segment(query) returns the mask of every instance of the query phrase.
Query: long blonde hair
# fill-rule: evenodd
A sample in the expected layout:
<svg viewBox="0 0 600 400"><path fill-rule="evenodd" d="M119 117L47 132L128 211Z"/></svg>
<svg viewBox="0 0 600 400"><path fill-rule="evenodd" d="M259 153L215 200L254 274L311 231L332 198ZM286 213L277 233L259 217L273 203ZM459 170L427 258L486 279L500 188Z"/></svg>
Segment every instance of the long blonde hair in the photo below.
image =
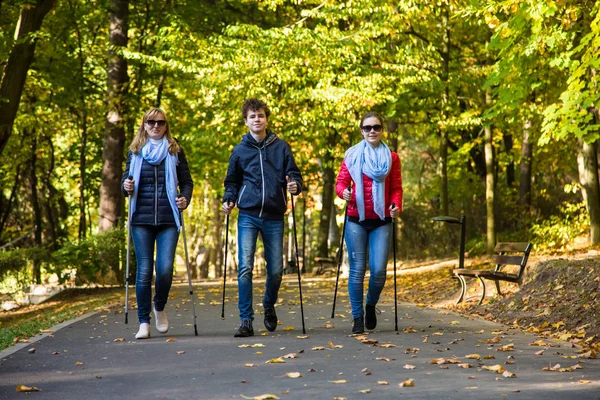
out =
<svg viewBox="0 0 600 400"><path fill-rule="evenodd" d="M147 121L154 118L156 115L161 114L167 122L166 123L165 135L169 143L169 154L177 154L180 149L179 145L173 138L170 131L170 127L166 113L161 108L150 108L145 114L136 134L129 148L132 153L138 154L148 140L148 135L144 126Z"/></svg>

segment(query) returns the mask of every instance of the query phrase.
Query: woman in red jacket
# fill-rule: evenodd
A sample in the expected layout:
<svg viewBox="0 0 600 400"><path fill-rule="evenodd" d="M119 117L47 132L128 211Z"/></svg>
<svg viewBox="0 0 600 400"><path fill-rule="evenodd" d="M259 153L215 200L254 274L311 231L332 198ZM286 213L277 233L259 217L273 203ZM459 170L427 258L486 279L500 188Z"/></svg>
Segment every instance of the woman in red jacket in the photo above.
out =
<svg viewBox="0 0 600 400"><path fill-rule="evenodd" d="M375 307L385 284L387 263L392 231L392 219L400 215L402 204L402 193L401 166L399 156L390 150L381 139L383 132L383 119L377 112L368 112L361 120L360 129L364 139L346 152L336 183L336 194L348 202L346 229L345 235L350 265L348 287L353 317L352 333L363 333L365 327L370 330L375 329L377 320ZM363 288L368 253L370 276L364 316L363 315Z"/></svg>

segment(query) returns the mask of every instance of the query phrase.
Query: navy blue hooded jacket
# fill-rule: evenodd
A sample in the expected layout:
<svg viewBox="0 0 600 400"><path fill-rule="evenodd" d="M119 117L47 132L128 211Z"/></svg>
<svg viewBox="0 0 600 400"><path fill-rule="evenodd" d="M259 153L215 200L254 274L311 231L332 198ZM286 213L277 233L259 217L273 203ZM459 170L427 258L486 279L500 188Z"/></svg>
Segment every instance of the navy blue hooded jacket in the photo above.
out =
<svg viewBox="0 0 600 400"><path fill-rule="evenodd" d="M235 146L230 157L227 174L224 182L225 190L223 201L236 203L241 213L248 214L255 217L271 220L282 220L287 208L287 186L286 175L297 183L300 193L302 186L302 179L300 171L295 163L290 147L286 142L278 138L274 132L267 130L267 137L259 144L249 132L243 136L241 143Z"/></svg>
<svg viewBox="0 0 600 400"><path fill-rule="evenodd" d="M139 182L136 209L132 217L131 225L175 225L173 210L171 206L166 192L165 175L165 160L155 167L143 159ZM193 190L193 182L185 156L181 148L177 155L178 159L176 170L180 193L185 197L189 205ZM123 182L128 178L132 154L129 150L124 174L122 178L121 187L124 194L128 197L128 192L123 189Z"/></svg>

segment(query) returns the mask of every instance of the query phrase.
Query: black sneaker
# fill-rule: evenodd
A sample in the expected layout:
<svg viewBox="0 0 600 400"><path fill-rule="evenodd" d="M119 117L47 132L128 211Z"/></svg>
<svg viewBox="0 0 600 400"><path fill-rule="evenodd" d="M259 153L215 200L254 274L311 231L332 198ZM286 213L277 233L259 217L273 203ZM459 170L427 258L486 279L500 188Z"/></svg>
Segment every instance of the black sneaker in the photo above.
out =
<svg viewBox="0 0 600 400"><path fill-rule="evenodd" d="M269 332L272 332L276 330L278 319L274 308L266 308L264 312L264 324L266 328Z"/></svg>
<svg viewBox="0 0 600 400"><path fill-rule="evenodd" d="M365 310L365 326L368 330L372 330L376 328L377 324L377 317L376 315L378 310L376 309L375 305L371 305L367 304Z"/></svg>
<svg viewBox="0 0 600 400"><path fill-rule="evenodd" d="M252 320L248 319L243 319L245 320L242 320L241 324L237 331L234 335L234 337L247 337L254 336L254 333L252 325Z"/></svg>
<svg viewBox="0 0 600 400"><path fill-rule="evenodd" d="M362 317L357 317L359 318L354 318L353 323L352 332L353 334L357 334L364 333L364 318Z"/></svg>

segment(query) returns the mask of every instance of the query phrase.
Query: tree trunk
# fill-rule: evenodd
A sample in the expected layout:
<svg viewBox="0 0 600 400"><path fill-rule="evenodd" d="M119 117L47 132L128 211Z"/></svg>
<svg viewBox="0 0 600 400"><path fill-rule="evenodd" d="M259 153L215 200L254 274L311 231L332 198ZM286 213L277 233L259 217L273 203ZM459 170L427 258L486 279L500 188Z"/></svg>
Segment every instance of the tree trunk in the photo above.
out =
<svg viewBox="0 0 600 400"><path fill-rule="evenodd" d="M322 197L322 207L320 215L318 232L317 257L330 257L328 243L332 206L334 197L335 173L333 167L334 162L333 157L330 152L325 152L321 161L322 167L323 188ZM327 148L334 148L337 134L330 134L330 135L327 141Z"/></svg>
<svg viewBox="0 0 600 400"><path fill-rule="evenodd" d="M526 120L523 125L521 153L520 170L519 204L522 210L528 210L531 205L531 191L532 165L533 143L531 136L532 120Z"/></svg>
<svg viewBox="0 0 600 400"><path fill-rule="evenodd" d="M16 31L16 41L10 51L0 82L0 109L0 157L12 133L13 125L19 106L21 96L28 71L33 60L36 42L35 35L30 35L39 30L45 17L55 4L57 0L38 0L32 3L21 6L20 16Z"/></svg>
<svg viewBox="0 0 600 400"><path fill-rule="evenodd" d="M128 28L128 0L110 0L110 48L108 54L108 73L107 96L108 111L105 123L105 136L104 140L102 178L100 193L99 231L103 232L115 228L118 224L121 209L120 205L122 196L120 184L124 154L125 130L125 111L128 80L126 59L117 53L116 48L126 48L128 40L127 36Z"/></svg>
<svg viewBox="0 0 600 400"><path fill-rule="evenodd" d="M504 147L508 157L509 162L506 168L506 177L507 187L511 187L515 181L515 167L513 158L512 154L513 144L513 135L510 133L505 133L503 136Z"/></svg>
<svg viewBox="0 0 600 400"><path fill-rule="evenodd" d="M13 202L15 201L20 182L20 165L17 165L16 170L14 183L9 197L6 205L4 208L4 204L0 208L1 212L0 225L0 239L2 236L3 231L4 233L4 228L9 217ZM3 194L0 194L0 196L3 200Z"/></svg>
<svg viewBox="0 0 600 400"><path fill-rule="evenodd" d="M586 143L583 139L579 139L579 144L580 150L578 156L578 163L579 177L582 188L582 193L590 219L590 241L592 245L600 243L600 189L598 177L598 164L597 151L598 141L590 143Z"/></svg>
<svg viewBox="0 0 600 400"><path fill-rule="evenodd" d="M447 124L449 117L449 75L450 53L450 33L448 4L446 4L443 11L442 18L442 22L443 36L441 53L442 59L442 75L443 89L441 105L442 107L442 125L440 128L440 141L438 173L440 177L440 199L441 213L448 216L449 210L448 177L447 170L448 148L448 128Z"/></svg>
<svg viewBox="0 0 600 400"><path fill-rule="evenodd" d="M37 167L37 140L35 128L31 133L32 138L31 153L32 154L30 170L30 180L31 194L34 223L34 245L37 247L41 247L42 243L42 219L38 195L37 188L37 177L36 173ZM36 284L41 284L41 269L40 262L34 256L33 265L33 279Z"/></svg>
<svg viewBox="0 0 600 400"><path fill-rule="evenodd" d="M494 250L496 241L495 220L495 158L493 146L493 130L491 125L487 125L484 127L485 143L484 148L486 167L486 205L487 215L486 219L487 223L487 253L492 254ZM492 102L492 92L491 88L487 88L485 95L485 99L486 107L490 107Z"/></svg>

